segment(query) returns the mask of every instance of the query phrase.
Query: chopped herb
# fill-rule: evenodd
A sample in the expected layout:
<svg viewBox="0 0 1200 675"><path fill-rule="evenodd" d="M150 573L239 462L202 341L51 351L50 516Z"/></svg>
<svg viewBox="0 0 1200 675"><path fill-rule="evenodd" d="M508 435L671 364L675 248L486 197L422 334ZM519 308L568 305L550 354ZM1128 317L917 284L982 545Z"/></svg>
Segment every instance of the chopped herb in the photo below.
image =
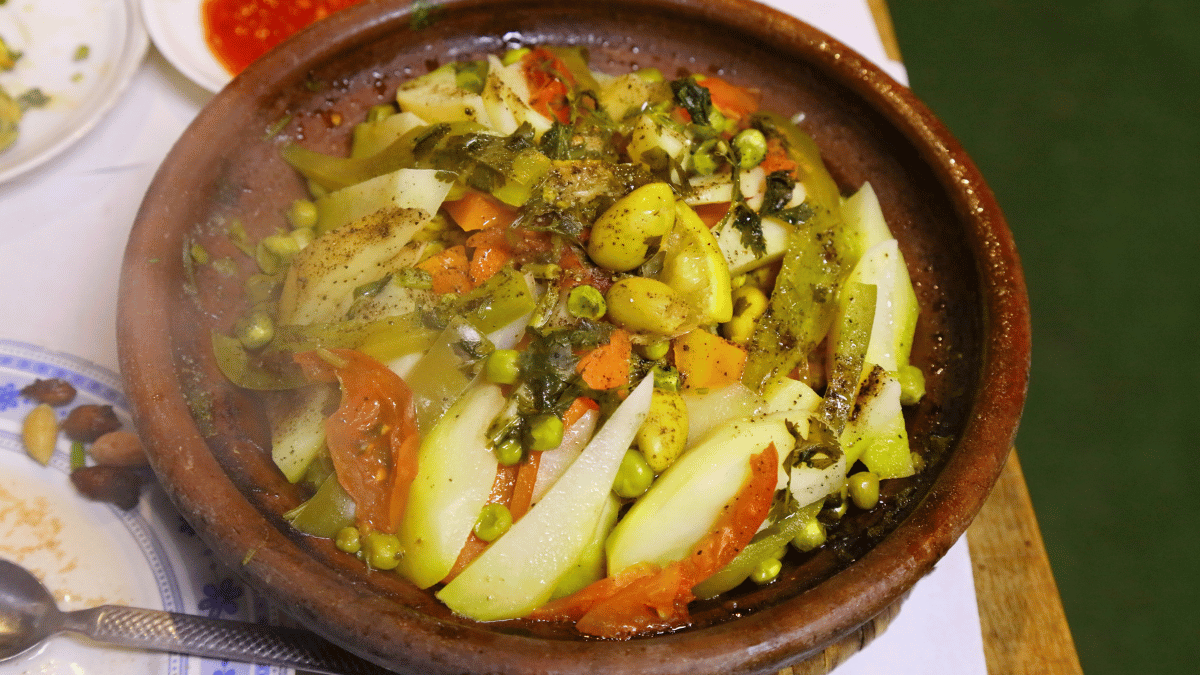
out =
<svg viewBox="0 0 1200 675"><path fill-rule="evenodd" d="M689 77L670 82L670 86L677 103L687 111L696 125L708 125L712 109L711 96L709 90L699 84L693 79Z"/></svg>
<svg viewBox="0 0 1200 675"><path fill-rule="evenodd" d="M765 253L766 245L761 222L761 217L746 205L744 201L739 201L733 208L733 213L729 223L741 233L741 244L757 254Z"/></svg>
<svg viewBox="0 0 1200 675"><path fill-rule="evenodd" d="M87 60L90 55L90 47L85 44L81 44L76 49L73 55L73 60L77 62Z"/></svg>

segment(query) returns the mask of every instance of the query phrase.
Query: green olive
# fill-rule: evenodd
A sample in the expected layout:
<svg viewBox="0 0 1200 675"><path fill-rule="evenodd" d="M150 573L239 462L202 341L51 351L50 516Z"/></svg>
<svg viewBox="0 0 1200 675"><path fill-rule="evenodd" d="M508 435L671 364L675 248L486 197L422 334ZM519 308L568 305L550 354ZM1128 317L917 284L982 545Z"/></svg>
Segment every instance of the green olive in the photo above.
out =
<svg viewBox="0 0 1200 675"><path fill-rule="evenodd" d="M782 568L782 562L776 558L765 558L756 565L750 576L755 583L760 585L764 585L776 579Z"/></svg>
<svg viewBox="0 0 1200 675"><path fill-rule="evenodd" d="M767 309L768 301L766 294L755 285L745 284L733 291L732 295L733 315L730 321L721 325L722 335L732 342L741 345L747 344L755 329L759 320Z"/></svg>
<svg viewBox="0 0 1200 675"><path fill-rule="evenodd" d="M620 498L635 498L645 493L649 488L654 478L654 472L640 453L633 450L627 450L618 469L617 475L614 481L613 490Z"/></svg>
<svg viewBox="0 0 1200 675"><path fill-rule="evenodd" d="M401 552L399 540L396 535L377 532L371 532L366 537L362 550L367 562L371 567L382 570L392 570L398 565Z"/></svg>
<svg viewBox="0 0 1200 675"><path fill-rule="evenodd" d="M562 420L554 414L544 413L531 418L526 431L526 444L531 451L544 451L558 447L562 442L564 428Z"/></svg>
<svg viewBox="0 0 1200 675"><path fill-rule="evenodd" d="M686 445L688 433L688 414L686 405L681 395L675 392L655 389L652 394L651 402L647 415L635 435L635 442L648 465L655 474L660 473L670 466L681 453Z"/></svg>
<svg viewBox="0 0 1200 675"><path fill-rule="evenodd" d="M618 200L596 220L592 227L588 244L588 255L600 266L611 271L629 271L643 264L650 254L650 247L670 231L675 219L675 197L670 186L665 183L651 183L638 188Z"/></svg>
<svg viewBox="0 0 1200 675"><path fill-rule="evenodd" d="M338 549L344 552L352 554L356 554L361 550L362 544L359 530L353 526L347 526L338 531L335 538L335 544Z"/></svg>
<svg viewBox="0 0 1200 675"><path fill-rule="evenodd" d="M756 129L744 129L735 136L732 143L738 158L740 168L748 170L758 166L765 158L768 150L766 138L762 132Z"/></svg>
<svg viewBox="0 0 1200 675"><path fill-rule="evenodd" d="M500 465L511 466L518 464L524 457L524 449L520 442L513 438L506 438L494 447L494 452Z"/></svg>
<svg viewBox="0 0 1200 675"><path fill-rule="evenodd" d="M850 498L857 507L864 510L869 510L875 507L879 500L880 492L880 480L878 475L869 471L862 471L848 477L848 490Z"/></svg>
<svg viewBox="0 0 1200 675"><path fill-rule="evenodd" d="M318 219L318 210L314 201L303 199L298 199L293 201L288 210L286 215L289 222L293 228L314 228Z"/></svg>
<svg viewBox="0 0 1200 675"><path fill-rule="evenodd" d="M494 541L507 532L514 522L511 512L504 504L496 503L489 503L482 508L473 529L474 534L480 539L486 542Z"/></svg>
<svg viewBox="0 0 1200 675"><path fill-rule="evenodd" d="M604 295L593 286L587 284L574 287L568 295L567 310L573 317L597 320L604 316L607 310Z"/></svg>
<svg viewBox="0 0 1200 675"><path fill-rule="evenodd" d="M488 380L496 384L513 384L520 378L520 368L519 364L520 352L514 349L497 349L487 356L485 363L485 373Z"/></svg>
<svg viewBox="0 0 1200 675"><path fill-rule="evenodd" d="M669 336L678 333L688 319L688 304L669 286L659 281L643 277L628 277L615 282L606 295L609 318L616 324L635 332Z"/></svg>

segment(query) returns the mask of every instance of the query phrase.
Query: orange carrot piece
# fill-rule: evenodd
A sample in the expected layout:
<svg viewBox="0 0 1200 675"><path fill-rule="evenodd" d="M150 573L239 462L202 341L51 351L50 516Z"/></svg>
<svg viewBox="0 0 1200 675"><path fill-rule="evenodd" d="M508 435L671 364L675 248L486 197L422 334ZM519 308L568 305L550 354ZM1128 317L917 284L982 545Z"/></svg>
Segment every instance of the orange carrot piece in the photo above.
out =
<svg viewBox="0 0 1200 675"><path fill-rule="evenodd" d="M728 201L723 203L704 204L693 207L694 212L699 216L702 222L710 229L716 226L727 214L731 205Z"/></svg>
<svg viewBox="0 0 1200 675"><path fill-rule="evenodd" d="M518 520L527 513L531 505L533 491L535 486L540 460L541 452L534 451L529 453L528 457L518 465L517 472L509 508L514 522Z"/></svg>
<svg viewBox="0 0 1200 675"><path fill-rule="evenodd" d="M732 384L740 380L748 355L745 349L720 337L703 330L696 329L673 340L672 349L676 367L683 376L685 387L689 389L716 388Z"/></svg>
<svg viewBox="0 0 1200 675"><path fill-rule="evenodd" d="M584 355L577 366L577 371L590 388L600 390L609 389L622 386L629 382L629 365L632 349L629 333L617 328L612 333L608 344L597 347Z"/></svg>
<svg viewBox="0 0 1200 675"><path fill-rule="evenodd" d="M505 266L512 258L511 254L506 248L496 247L494 248L476 248L471 255L469 274L472 284L477 286L487 280Z"/></svg>
<svg viewBox="0 0 1200 675"><path fill-rule="evenodd" d="M488 194L472 190L467 192L458 200L444 202L443 207L461 228L468 232L509 225L517 218L516 210Z"/></svg>
<svg viewBox="0 0 1200 675"><path fill-rule="evenodd" d="M465 293L473 288L469 273L469 265L464 246L459 245L448 248L417 265L417 267L430 273L432 280L432 288L434 292L439 294L450 293Z"/></svg>
<svg viewBox="0 0 1200 675"><path fill-rule="evenodd" d="M594 400L588 397L581 397L576 398L564 413L563 418L564 429L571 427L577 421L589 410L599 410L599 404Z"/></svg>

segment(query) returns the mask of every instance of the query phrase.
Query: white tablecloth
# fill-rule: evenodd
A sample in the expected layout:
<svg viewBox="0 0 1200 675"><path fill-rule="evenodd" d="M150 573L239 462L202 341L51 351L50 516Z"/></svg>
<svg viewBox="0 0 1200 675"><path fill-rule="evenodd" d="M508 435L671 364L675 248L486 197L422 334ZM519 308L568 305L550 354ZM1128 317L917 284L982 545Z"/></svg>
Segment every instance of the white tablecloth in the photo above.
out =
<svg viewBox="0 0 1200 675"><path fill-rule="evenodd" d="M170 146L211 95L182 77L152 48L124 97L83 141L38 170L0 187L0 265L4 282L0 288L0 316L7 317L0 336L71 354L116 371L115 311L119 272L126 238L144 192ZM969 556L964 538L927 578L918 583L896 620L884 634L838 669L838 675L955 673L959 675L986 674ZM906 81L904 65L887 59L866 0L772 0L768 3L795 14L857 49L899 80Z"/></svg>

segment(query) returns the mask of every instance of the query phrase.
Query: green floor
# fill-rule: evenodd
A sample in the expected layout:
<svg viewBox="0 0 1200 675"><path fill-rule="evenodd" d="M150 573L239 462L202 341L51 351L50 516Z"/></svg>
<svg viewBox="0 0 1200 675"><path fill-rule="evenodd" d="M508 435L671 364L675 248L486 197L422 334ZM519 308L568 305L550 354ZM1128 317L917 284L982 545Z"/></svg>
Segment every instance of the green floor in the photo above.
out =
<svg viewBox="0 0 1200 675"><path fill-rule="evenodd" d="M1190 0L890 0L891 11L913 88L956 134L980 166L1004 209L1022 254L1033 310L1034 353L1031 389L1017 444L1084 671L1090 675L1199 673L1200 617L1200 460L1200 357L1200 18L1200 4Z"/></svg>

